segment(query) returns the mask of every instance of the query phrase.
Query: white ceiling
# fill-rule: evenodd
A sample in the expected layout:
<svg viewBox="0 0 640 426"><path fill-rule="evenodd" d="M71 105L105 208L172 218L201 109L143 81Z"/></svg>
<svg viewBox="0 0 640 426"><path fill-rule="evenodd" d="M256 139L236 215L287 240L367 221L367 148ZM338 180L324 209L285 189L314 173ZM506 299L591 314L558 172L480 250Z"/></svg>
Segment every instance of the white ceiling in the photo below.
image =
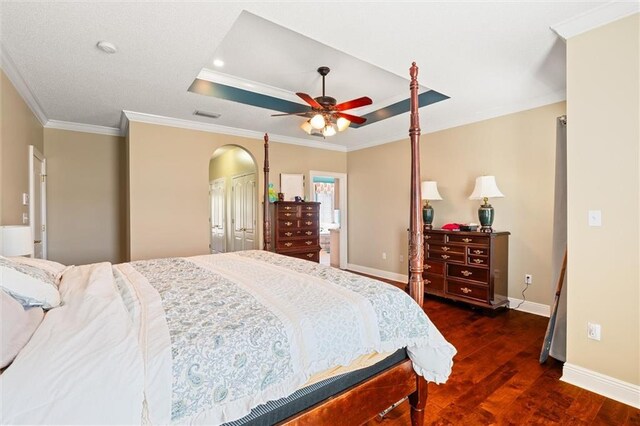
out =
<svg viewBox="0 0 640 426"><path fill-rule="evenodd" d="M320 142L299 130L300 117L270 117L272 111L186 91L203 68L214 69L213 58L223 57L226 66L215 70L245 81L271 86L285 97L298 90L318 97L322 88L315 68L325 64L333 69L327 78L327 94L343 101L368 94L375 103L362 114L408 95L408 68L413 60L420 66L420 83L452 98L421 109L421 127L425 133L551 103L565 99L565 44L549 27L608 2L552 2L543 1L475 2L236 2L40 3L3 2L0 9L0 32L3 54L11 60L14 71L23 79L47 119L119 128L122 110L218 125L255 132L269 132L272 140ZM349 129L325 141L329 146L353 149L407 137L408 118L406 113L357 129ZM234 24L244 10L284 28L274 32L267 31L271 23L258 19L255 27ZM117 45L119 52L110 56L94 47L98 40L107 40ZM335 58L350 56L370 64L370 68L346 66ZM217 121L192 115L196 109L223 114ZM294 32L306 37L296 41ZM321 42L327 50L316 49ZM315 46L311 52L304 46Z"/></svg>

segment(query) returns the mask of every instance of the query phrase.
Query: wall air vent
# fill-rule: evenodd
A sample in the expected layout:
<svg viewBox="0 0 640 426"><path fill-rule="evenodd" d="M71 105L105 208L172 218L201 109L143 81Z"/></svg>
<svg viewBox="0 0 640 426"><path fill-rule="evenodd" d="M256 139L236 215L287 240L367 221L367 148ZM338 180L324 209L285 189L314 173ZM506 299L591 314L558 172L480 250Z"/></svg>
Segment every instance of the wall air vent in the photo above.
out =
<svg viewBox="0 0 640 426"><path fill-rule="evenodd" d="M213 119L217 119L221 117L221 114L217 113L208 112L206 111L196 110L195 112L194 110L194 115L199 116L205 117Z"/></svg>

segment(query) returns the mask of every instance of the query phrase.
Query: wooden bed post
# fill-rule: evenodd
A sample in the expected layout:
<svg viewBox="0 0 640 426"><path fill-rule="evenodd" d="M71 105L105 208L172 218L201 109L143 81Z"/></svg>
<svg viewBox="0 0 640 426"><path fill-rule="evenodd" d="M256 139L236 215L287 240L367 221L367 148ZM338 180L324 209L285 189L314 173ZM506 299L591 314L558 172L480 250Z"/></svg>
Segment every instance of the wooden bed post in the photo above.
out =
<svg viewBox="0 0 640 426"><path fill-rule="evenodd" d="M410 71L411 80L410 85L410 127L409 131L411 146L411 192L410 215L409 244L409 288L411 297L422 307L424 298L423 264L424 256L423 221L421 203L421 182L419 141L420 135L418 104L418 68L413 61ZM424 410L426 405L428 384L422 376L416 375L416 391L409 396L411 408L411 420L413 426L421 426L424 422Z"/></svg>
<svg viewBox="0 0 640 426"><path fill-rule="evenodd" d="M264 138L264 187L263 214L263 249L267 251L271 251L271 234L269 204L269 138L267 133L265 133Z"/></svg>

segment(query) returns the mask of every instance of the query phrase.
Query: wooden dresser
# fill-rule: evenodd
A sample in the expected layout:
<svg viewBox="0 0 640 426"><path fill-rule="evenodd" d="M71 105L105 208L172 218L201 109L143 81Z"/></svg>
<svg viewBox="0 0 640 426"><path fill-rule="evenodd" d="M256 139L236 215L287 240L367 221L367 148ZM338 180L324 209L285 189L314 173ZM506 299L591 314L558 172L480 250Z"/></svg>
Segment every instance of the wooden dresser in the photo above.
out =
<svg viewBox="0 0 640 426"><path fill-rule="evenodd" d="M431 294L491 309L496 309L508 305L508 244L509 232L496 232L492 233L433 230L424 230L425 245L425 262L423 276L425 280L425 292Z"/></svg>
<svg viewBox="0 0 640 426"><path fill-rule="evenodd" d="M277 253L298 258L319 262L319 210L320 202L299 202L279 201L271 204L271 220L273 244L273 250Z"/></svg>

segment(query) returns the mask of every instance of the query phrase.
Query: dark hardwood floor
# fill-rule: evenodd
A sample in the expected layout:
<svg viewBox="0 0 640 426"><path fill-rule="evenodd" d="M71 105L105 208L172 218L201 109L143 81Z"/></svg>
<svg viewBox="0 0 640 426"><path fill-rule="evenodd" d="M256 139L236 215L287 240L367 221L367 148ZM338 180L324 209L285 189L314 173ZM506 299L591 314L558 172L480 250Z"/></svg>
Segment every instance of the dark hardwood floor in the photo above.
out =
<svg viewBox="0 0 640 426"><path fill-rule="evenodd" d="M511 310L503 311L491 316L462 305L427 297L423 307L431 319L448 341L456 347L458 352L454 360L453 372L445 385L430 384L425 425L549 425L553 424L570 425L640 425L640 410L560 381L563 364L551 358L541 366L538 361L548 318ZM374 419L365 425L372 426L410 425L409 407L406 401L381 419Z"/></svg>

